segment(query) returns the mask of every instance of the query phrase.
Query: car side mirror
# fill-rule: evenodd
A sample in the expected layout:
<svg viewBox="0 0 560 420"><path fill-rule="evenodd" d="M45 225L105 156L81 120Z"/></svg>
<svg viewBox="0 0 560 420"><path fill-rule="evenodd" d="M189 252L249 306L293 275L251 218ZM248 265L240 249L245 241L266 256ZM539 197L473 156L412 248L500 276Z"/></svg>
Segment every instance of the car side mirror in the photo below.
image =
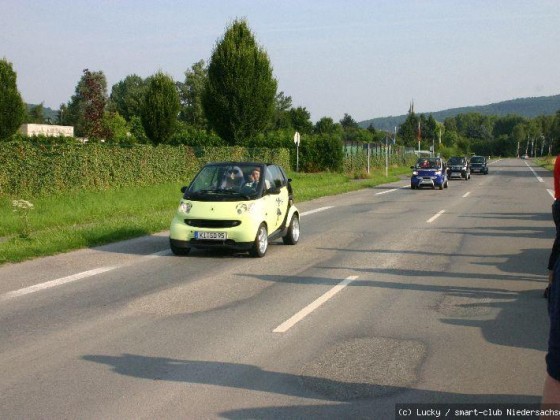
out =
<svg viewBox="0 0 560 420"><path fill-rule="evenodd" d="M187 191L188 187L187 186L183 186L182 188L181 186L181 191L183 194Z"/></svg>

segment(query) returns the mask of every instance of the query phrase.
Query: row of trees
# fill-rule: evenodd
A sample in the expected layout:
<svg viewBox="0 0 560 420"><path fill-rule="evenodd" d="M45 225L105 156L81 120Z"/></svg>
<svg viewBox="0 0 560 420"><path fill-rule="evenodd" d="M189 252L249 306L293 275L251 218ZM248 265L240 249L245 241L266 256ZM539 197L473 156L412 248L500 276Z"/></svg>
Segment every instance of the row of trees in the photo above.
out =
<svg viewBox="0 0 560 420"><path fill-rule="evenodd" d="M420 139L422 149L426 149L430 146L435 145L436 151L444 156L473 153L483 155L517 156L527 154L534 156L560 153L560 109L555 115L541 116L531 119L516 115L499 116L474 113L460 114L454 117L446 118L443 123L438 123L432 116L416 115L411 107L404 123L399 127L398 137L404 145L417 148Z"/></svg>
<svg viewBox="0 0 560 420"><path fill-rule="evenodd" d="M55 123L74 126L76 136L116 143L134 143L212 145L291 146L294 131L298 131L303 135L336 136L343 140L369 142L378 140L384 136L373 129L362 129L347 113L339 123L328 117L323 117L315 125L311 121L311 115L305 107L294 107L291 97L277 91L277 83L267 54L256 42L245 20L236 20L228 27L223 38L217 43L208 64L201 60L186 71L184 81L176 82L168 75L161 72L145 79L133 74L116 83L108 94L106 78L102 71L92 71L85 69L69 102L60 106ZM12 120L17 122L0 138L7 139L23 121L42 122L43 107L39 104L26 116ZM9 69L13 74L12 86L16 94L15 74L5 59L0 65Z"/></svg>
<svg viewBox="0 0 560 420"><path fill-rule="evenodd" d="M323 117L314 124L306 107L293 107L291 97L277 91L277 81L273 76L270 61L264 49L257 44L245 20L236 20L227 28L223 37L217 42L208 64L201 60L186 71L184 81L175 81L167 74L159 72L145 79L133 74L113 85L109 94L105 75L100 71L85 69L69 102L61 105L55 122L64 125L73 125L78 137L115 143L183 144L196 145L233 145L283 147L293 147L292 139L295 130L320 145L319 138L357 143L381 142L395 134L378 131L373 127L363 128L347 113L338 123L329 117ZM417 148L419 137L424 142L433 143L440 154L473 153L500 155L516 155L523 145L539 139L555 152L560 150L560 115L539 117L531 120L518 116L499 117L465 113L438 123L431 115L416 114L411 105L406 121L397 128L396 144ZM5 59L0 61L0 140L9 139L23 121L42 122L43 106L39 105L26 114L25 106L17 89L16 76L11 64Z"/></svg>

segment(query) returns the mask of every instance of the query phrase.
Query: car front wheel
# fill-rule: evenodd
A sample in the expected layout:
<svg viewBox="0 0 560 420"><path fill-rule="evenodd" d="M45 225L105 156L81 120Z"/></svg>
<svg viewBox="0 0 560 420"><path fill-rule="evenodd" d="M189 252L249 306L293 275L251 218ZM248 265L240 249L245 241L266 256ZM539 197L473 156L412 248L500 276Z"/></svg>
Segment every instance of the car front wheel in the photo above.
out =
<svg viewBox="0 0 560 420"><path fill-rule="evenodd" d="M171 242L170 246L172 253L177 256L185 256L189 254L190 250L190 248L184 248L178 247L174 245Z"/></svg>
<svg viewBox="0 0 560 420"><path fill-rule="evenodd" d="M283 239L284 244L289 245L295 245L299 241L300 233L300 229L299 218L296 213L292 217L287 233L282 239Z"/></svg>
<svg viewBox="0 0 560 420"><path fill-rule="evenodd" d="M264 223L259 226L257 232L256 237L250 252L250 256L261 258L265 256L268 246L268 234L267 229Z"/></svg>

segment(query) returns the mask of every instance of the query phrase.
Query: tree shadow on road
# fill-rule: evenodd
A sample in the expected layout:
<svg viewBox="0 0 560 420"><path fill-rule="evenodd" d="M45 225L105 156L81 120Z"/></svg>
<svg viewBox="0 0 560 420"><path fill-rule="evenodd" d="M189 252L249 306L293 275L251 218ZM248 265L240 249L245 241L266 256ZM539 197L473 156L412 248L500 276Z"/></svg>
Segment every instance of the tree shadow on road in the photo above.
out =
<svg viewBox="0 0 560 420"><path fill-rule="evenodd" d="M153 381L179 382L191 385L201 384L297 398L308 399L313 405L296 405L261 407L231 410L218 414L223 417L232 419L253 418L393 418L396 403L470 403L539 404L541 396L496 394L483 395L424 390L408 387L396 387L356 382L345 382L324 378L265 370L255 365L199 360L185 360L129 354L123 354L119 356L97 355L83 355L83 360L106 365L116 374ZM317 389L330 390L344 389L344 392L335 392L324 395L313 391ZM359 395L363 397L355 400L351 395ZM316 404L322 400L330 403L326 404ZM345 394L348 398L335 398Z"/></svg>

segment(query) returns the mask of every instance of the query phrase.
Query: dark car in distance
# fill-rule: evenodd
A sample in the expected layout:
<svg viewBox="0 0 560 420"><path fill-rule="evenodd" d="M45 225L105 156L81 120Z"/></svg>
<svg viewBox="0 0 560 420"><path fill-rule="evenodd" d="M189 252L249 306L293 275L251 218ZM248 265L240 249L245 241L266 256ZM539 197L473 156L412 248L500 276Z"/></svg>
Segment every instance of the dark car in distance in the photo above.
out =
<svg viewBox="0 0 560 420"><path fill-rule="evenodd" d="M470 165L471 173L477 173L487 175L488 173L488 165L487 158L484 156L472 156L470 160Z"/></svg>
<svg viewBox="0 0 560 420"><path fill-rule="evenodd" d="M452 179L456 177L469 181L471 172L470 167L469 160L465 157L457 156L453 156L448 159L447 164L447 170L448 178Z"/></svg>

